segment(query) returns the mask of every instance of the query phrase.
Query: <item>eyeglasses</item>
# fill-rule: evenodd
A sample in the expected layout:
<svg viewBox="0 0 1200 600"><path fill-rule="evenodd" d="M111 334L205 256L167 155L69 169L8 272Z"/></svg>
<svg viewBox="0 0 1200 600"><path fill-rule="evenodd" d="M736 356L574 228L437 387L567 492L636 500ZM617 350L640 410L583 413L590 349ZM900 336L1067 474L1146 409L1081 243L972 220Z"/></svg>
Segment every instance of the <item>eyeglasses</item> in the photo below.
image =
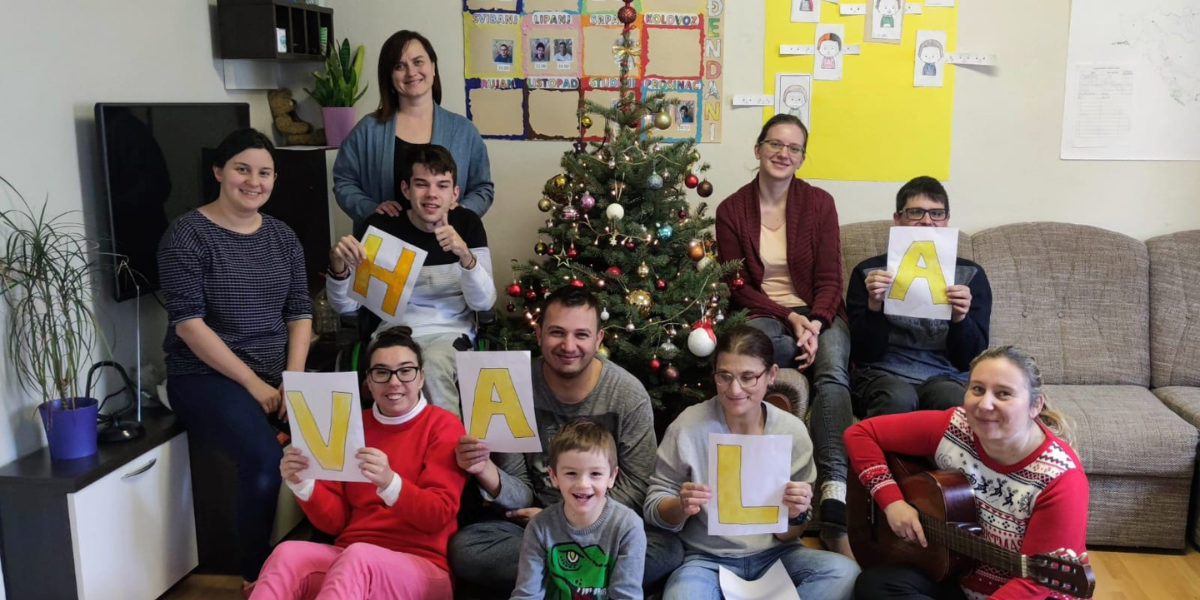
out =
<svg viewBox="0 0 1200 600"><path fill-rule="evenodd" d="M739 382L740 386L744 389L755 387L760 379L769 369L768 368L756 375L750 375L746 374L738 375L723 371L714 372L714 378L717 385L721 387L727 387L732 384L735 379Z"/></svg>
<svg viewBox="0 0 1200 600"><path fill-rule="evenodd" d="M417 367L406 366L394 370L383 367L373 367L368 371L371 381L378 384L386 384L391 380L393 375L397 376L400 382L405 383L411 382L415 380L421 368Z"/></svg>
<svg viewBox="0 0 1200 600"><path fill-rule="evenodd" d="M765 146L775 153L780 153L786 148L791 156L796 157L804 156L805 148L803 145L788 145L776 140L766 140L760 143L760 144Z"/></svg>
<svg viewBox="0 0 1200 600"><path fill-rule="evenodd" d="M931 220L937 222L944 221L948 216L948 209L937 209L907 208L902 211L906 218L912 221L920 221L927 213Z"/></svg>

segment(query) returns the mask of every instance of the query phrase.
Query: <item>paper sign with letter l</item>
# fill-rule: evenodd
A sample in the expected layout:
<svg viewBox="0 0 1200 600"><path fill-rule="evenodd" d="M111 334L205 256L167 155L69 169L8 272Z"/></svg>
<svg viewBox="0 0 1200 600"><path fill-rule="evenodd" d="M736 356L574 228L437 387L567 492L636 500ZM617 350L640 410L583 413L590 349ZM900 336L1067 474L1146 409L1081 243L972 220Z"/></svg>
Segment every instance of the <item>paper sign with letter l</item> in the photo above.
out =
<svg viewBox="0 0 1200 600"><path fill-rule="evenodd" d="M893 282L884 300L884 314L891 315L943 320L951 319L951 305L947 296L946 288L953 285L957 256L958 228L922 227L893 227L890 231L887 269L893 276Z"/></svg>
<svg viewBox="0 0 1200 600"><path fill-rule="evenodd" d="M791 472L792 438L784 435L743 435L711 433L709 437L709 485L712 489L714 505L708 511L708 531L710 535L729 536L782 533L787 531L787 509L782 500Z"/></svg>
<svg viewBox="0 0 1200 600"><path fill-rule="evenodd" d="M426 252L374 227L369 227L361 241L366 253L366 260L355 268L348 296L376 314L385 322L392 323L399 322L410 299L421 269L427 257Z"/></svg>
<svg viewBox="0 0 1200 600"><path fill-rule="evenodd" d="M531 371L531 357L528 351L504 352L458 352L456 356L463 421L468 434L485 442L491 452L518 453L539 452L543 450L536 426Z"/></svg>
<svg viewBox="0 0 1200 600"><path fill-rule="evenodd" d="M305 479L354 482L367 482L358 467L357 452L366 445L357 378L356 373L318 373L284 372L283 377L284 397L287 404L292 444L308 458L309 467L298 474Z"/></svg>

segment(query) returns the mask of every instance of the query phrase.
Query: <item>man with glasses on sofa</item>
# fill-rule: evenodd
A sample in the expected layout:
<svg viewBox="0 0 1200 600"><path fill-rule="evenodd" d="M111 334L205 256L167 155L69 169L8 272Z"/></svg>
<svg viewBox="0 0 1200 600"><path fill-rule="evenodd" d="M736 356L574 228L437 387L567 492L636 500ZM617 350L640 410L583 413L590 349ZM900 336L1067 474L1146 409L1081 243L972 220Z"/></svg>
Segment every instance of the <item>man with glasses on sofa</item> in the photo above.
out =
<svg viewBox="0 0 1200 600"><path fill-rule="evenodd" d="M851 391L856 414L861 418L923 410L942 410L963 404L966 381L971 360L988 347L992 295L988 280L982 268L973 261L958 257L953 285L946 287L953 314L950 321L888 315L883 312L884 298L891 286L894 274L887 271L887 257L885 253L857 264L851 274L846 300L851 334ZM949 199L944 187L934 177L920 176L909 181L898 191L893 222L897 226L946 227L949 223Z"/></svg>

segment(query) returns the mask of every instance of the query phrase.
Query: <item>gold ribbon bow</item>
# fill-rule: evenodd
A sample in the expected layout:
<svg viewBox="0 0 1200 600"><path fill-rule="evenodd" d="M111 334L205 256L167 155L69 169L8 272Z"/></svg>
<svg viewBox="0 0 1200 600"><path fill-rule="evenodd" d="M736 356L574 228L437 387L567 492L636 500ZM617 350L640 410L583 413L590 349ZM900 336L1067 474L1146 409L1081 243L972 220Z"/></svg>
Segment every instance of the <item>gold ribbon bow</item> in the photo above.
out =
<svg viewBox="0 0 1200 600"><path fill-rule="evenodd" d="M628 45L621 43L615 44L613 47L613 53L618 59L622 59L640 56L640 46L631 41Z"/></svg>

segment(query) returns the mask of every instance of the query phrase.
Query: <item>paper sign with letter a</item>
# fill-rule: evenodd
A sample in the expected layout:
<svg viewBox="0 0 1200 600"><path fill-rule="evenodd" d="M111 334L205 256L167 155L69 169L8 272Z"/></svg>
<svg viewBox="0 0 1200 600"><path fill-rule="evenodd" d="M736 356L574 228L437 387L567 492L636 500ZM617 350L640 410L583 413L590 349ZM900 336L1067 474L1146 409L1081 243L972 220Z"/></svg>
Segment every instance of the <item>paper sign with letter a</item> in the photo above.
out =
<svg viewBox="0 0 1200 600"><path fill-rule="evenodd" d="M958 229L933 227L892 227L890 233L887 269L893 276L893 282L884 299L884 314L891 315L943 320L951 319L951 309L946 288L953 285L957 255Z"/></svg>
<svg viewBox="0 0 1200 600"><path fill-rule="evenodd" d="M782 500L787 483L790 479L792 443L791 437L783 435L743 435L711 433L709 437L709 485L713 493L708 512L708 531L710 535L732 536L781 533L787 531L787 509Z"/></svg>
<svg viewBox="0 0 1200 600"><path fill-rule="evenodd" d="M531 371L531 357L528 351L504 352L458 352L456 356L464 425L469 435L485 441L491 452L517 453L539 452L543 450L536 426Z"/></svg>
<svg viewBox="0 0 1200 600"><path fill-rule="evenodd" d="M366 445L357 378L356 373L315 373L285 372L283 376L284 396L287 403L292 444L308 458L309 467L298 474L305 479L354 482L367 482L358 467L357 452Z"/></svg>
<svg viewBox="0 0 1200 600"><path fill-rule="evenodd" d="M352 283L348 296L381 317L384 322L393 323L399 322L410 299L422 266L428 256L426 252L374 227L369 227L361 241L366 253L366 260L355 268L351 277Z"/></svg>

